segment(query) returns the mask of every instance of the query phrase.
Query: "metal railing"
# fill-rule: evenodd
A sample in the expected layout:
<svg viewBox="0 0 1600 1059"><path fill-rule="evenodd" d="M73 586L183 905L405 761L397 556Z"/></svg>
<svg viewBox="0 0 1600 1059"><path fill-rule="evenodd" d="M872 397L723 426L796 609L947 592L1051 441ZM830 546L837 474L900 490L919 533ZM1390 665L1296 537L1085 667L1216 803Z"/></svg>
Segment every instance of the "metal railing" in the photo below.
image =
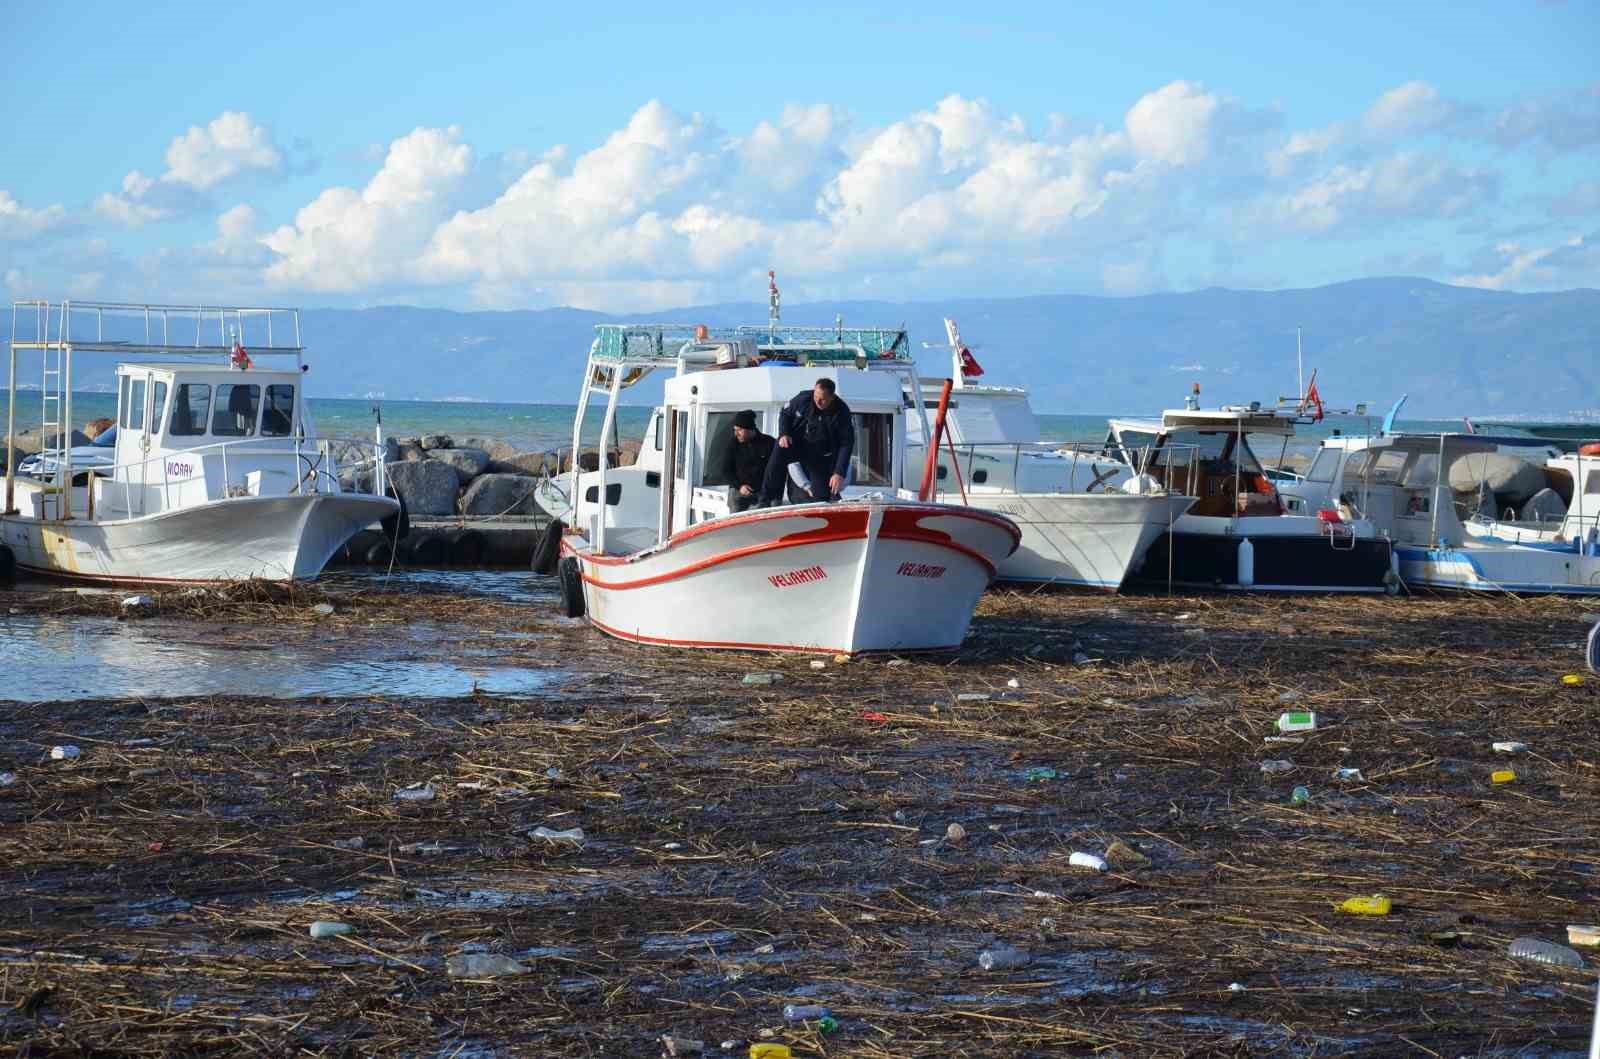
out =
<svg viewBox="0 0 1600 1059"><path fill-rule="evenodd" d="M1154 455L1163 455L1162 474L1174 467L1185 470L1184 482L1193 482L1199 447L1192 445L1147 446L1136 451L1136 458L1132 464L1105 452L1103 444L1096 442L1034 442L971 442L955 443L946 441L940 462L947 453L954 453L954 470L963 488L976 485L984 490L1014 493L1025 492L1089 493L1111 491L1110 482L1124 471L1131 476L1149 475ZM1025 456L1059 459L1065 470L1065 486L1024 489L1019 484ZM906 466L913 466L913 452L922 454L914 462L919 466L926 461L926 442L912 442L907 445ZM1010 470L1009 477L996 482L989 476L982 482L974 482L973 473L978 470L1006 469ZM1089 480L1079 487L1080 469L1084 471ZM1162 478L1162 492L1172 492ZM951 491L946 485L938 491L946 493ZM1112 468L1112 474L1104 473L1103 468Z"/></svg>

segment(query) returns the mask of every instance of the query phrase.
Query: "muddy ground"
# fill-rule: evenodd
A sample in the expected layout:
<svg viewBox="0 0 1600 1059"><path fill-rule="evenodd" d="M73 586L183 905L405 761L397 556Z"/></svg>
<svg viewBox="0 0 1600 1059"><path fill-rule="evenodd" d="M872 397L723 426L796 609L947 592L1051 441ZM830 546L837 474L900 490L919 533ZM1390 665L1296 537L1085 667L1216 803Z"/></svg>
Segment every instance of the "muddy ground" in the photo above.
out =
<svg viewBox="0 0 1600 1059"><path fill-rule="evenodd" d="M279 625L323 623L330 644L377 623L446 622L461 632L449 650L517 650L505 663L551 670L545 690L518 697L367 697L281 701L216 697L0 705L0 839L0 1055L661 1055L663 1033L704 1043L706 1055L746 1055L751 1041L785 1042L797 1056L1289 1055L1584 1055L1600 954L1588 948L1584 971L1512 961L1506 944L1523 935L1565 942L1565 924L1600 922L1600 700L1595 677L1570 687L1560 677L1579 670L1584 604L1510 599L1270 599L990 595L958 656L811 664L807 657L670 653L615 644L539 605L452 591L365 591L336 597L333 617L312 614L315 595L270 603ZM216 638L240 602L167 601L161 618ZM472 953L512 956L527 973L491 981L450 977L447 958ZM1320 725L1297 742L1266 742L1284 709L1316 709ZM999 941L1030 952L1026 966L982 971L976 958ZM1381 892L1394 902L1383 918L1341 913L1336 902ZM785 1003L826 1004L839 1025L783 1021ZM30 595L19 610L92 610L98 603ZM1072 868L1070 854L1112 850L1108 872ZM582 844L532 837L538 827L583 829ZM309 938L314 919L352 925L344 937ZM397 801L397 790L431 783L431 801ZM751 671L782 672L778 686L743 686ZM49 761L51 746L80 746L78 761ZM1496 739L1528 743L1519 755L1495 753ZM1264 775L1262 761L1282 759L1295 770Z"/></svg>

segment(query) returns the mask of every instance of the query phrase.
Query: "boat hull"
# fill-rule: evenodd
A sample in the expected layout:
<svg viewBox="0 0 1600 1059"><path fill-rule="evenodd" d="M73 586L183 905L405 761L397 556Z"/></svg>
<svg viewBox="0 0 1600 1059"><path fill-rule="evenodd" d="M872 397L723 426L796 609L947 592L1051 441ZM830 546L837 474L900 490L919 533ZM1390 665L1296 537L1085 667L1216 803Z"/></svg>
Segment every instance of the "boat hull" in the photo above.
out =
<svg viewBox="0 0 1600 1059"><path fill-rule="evenodd" d="M1017 524L1022 534L1018 550L999 564L998 581L1055 584L1116 591L1158 538L1195 502L1195 498L1178 496L1144 496L1113 493L1028 493L991 496L971 492L967 498L973 506L1005 515Z"/></svg>
<svg viewBox="0 0 1600 1059"><path fill-rule="evenodd" d="M979 596L994 576L996 564L1015 550L1020 533L1008 519L970 508L908 502L847 502L775 508L717 519L680 532L660 546L626 556L598 555L577 537L568 537L563 550L579 559L587 617L596 628L624 640L682 647L842 653L954 649L963 641Z"/></svg>
<svg viewBox="0 0 1600 1059"><path fill-rule="evenodd" d="M398 504L387 498L347 494L318 494L302 496L240 497L139 518L102 522L83 520L52 521L0 515L0 537L14 552L18 568L34 574L77 580L134 584L203 583L254 578L271 581L314 579L334 553L359 530L398 511Z"/></svg>
<svg viewBox="0 0 1600 1059"><path fill-rule="evenodd" d="M1334 549L1327 536L1301 535L1219 535L1178 531L1170 535L1162 532L1149 550L1135 578L1144 585L1166 585L1169 574L1173 585L1209 589L1291 592L1385 592L1393 582L1393 559L1389 540L1380 537L1360 538ZM1248 538L1253 554L1253 576L1247 584L1241 580L1240 543Z"/></svg>
<svg viewBox="0 0 1600 1059"><path fill-rule="evenodd" d="M1600 595L1600 556L1587 555L1574 548L1548 548L1512 545L1497 547L1464 546L1433 548L1400 546L1396 549L1401 577L1408 586L1449 590L1538 594Z"/></svg>

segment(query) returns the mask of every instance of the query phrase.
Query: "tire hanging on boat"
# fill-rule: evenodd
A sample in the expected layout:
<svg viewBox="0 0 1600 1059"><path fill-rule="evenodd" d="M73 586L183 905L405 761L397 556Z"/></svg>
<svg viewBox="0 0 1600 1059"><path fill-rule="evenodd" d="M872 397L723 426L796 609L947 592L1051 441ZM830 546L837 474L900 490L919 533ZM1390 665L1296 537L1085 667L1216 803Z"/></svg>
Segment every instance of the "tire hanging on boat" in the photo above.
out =
<svg viewBox="0 0 1600 1059"><path fill-rule="evenodd" d="M570 618L582 617L585 612L585 605L580 564L576 556L569 555L561 559L558 566L563 609L564 615Z"/></svg>
<svg viewBox="0 0 1600 1059"><path fill-rule="evenodd" d="M450 560L452 565L471 566L483 566L487 542L485 535L479 530L467 529L458 532L452 538L450 544Z"/></svg>
<svg viewBox="0 0 1600 1059"><path fill-rule="evenodd" d="M13 550L8 546L0 544L0 584L9 584L15 579L15 560Z"/></svg>
<svg viewBox="0 0 1600 1059"><path fill-rule="evenodd" d="M389 491L399 503L399 511L380 520L380 526L385 536L392 542L397 542L406 538L410 532L410 525L408 508L404 496L391 486Z"/></svg>
<svg viewBox="0 0 1600 1059"><path fill-rule="evenodd" d="M558 519L554 519L547 526L536 546L532 555L531 570L535 573L548 575L556 572L560 554L560 546L565 527L564 523Z"/></svg>
<svg viewBox="0 0 1600 1059"><path fill-rule="evenodd" d="M408 565L423 567L435 567L445 565L448 554L446 543L441 537L430 533L412 539L406 548L402 549L401 555Z"/></svg>

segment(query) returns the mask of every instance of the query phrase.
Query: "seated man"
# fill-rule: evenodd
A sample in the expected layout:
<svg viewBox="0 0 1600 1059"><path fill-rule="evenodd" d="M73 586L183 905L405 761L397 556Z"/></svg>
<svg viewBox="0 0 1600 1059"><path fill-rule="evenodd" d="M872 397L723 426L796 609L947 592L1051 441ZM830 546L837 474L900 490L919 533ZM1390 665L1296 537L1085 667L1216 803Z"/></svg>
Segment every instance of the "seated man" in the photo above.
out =
<svg viewBox="0 0 1600 1059"><path fill-rule="evenodd" d="M759 432L755 411L745 410L737 413L734 418L734 444L728 447L722 474L732 488L730 499L730 512L741 512L755 505L759 499L764 472L775 444L774 438Z"/></svg>
<svg viewBox="0 0 1600 1059"><path fill-rule="evenodd" d="M854 433L851 410L837 395L833 379L819 378L812 389L796 395L780 414L779 435L764 475L759 506L770 507L781 502L789 464L799 462L810 479L812 501L836 501L850 466L854 442Z"/></svg>

